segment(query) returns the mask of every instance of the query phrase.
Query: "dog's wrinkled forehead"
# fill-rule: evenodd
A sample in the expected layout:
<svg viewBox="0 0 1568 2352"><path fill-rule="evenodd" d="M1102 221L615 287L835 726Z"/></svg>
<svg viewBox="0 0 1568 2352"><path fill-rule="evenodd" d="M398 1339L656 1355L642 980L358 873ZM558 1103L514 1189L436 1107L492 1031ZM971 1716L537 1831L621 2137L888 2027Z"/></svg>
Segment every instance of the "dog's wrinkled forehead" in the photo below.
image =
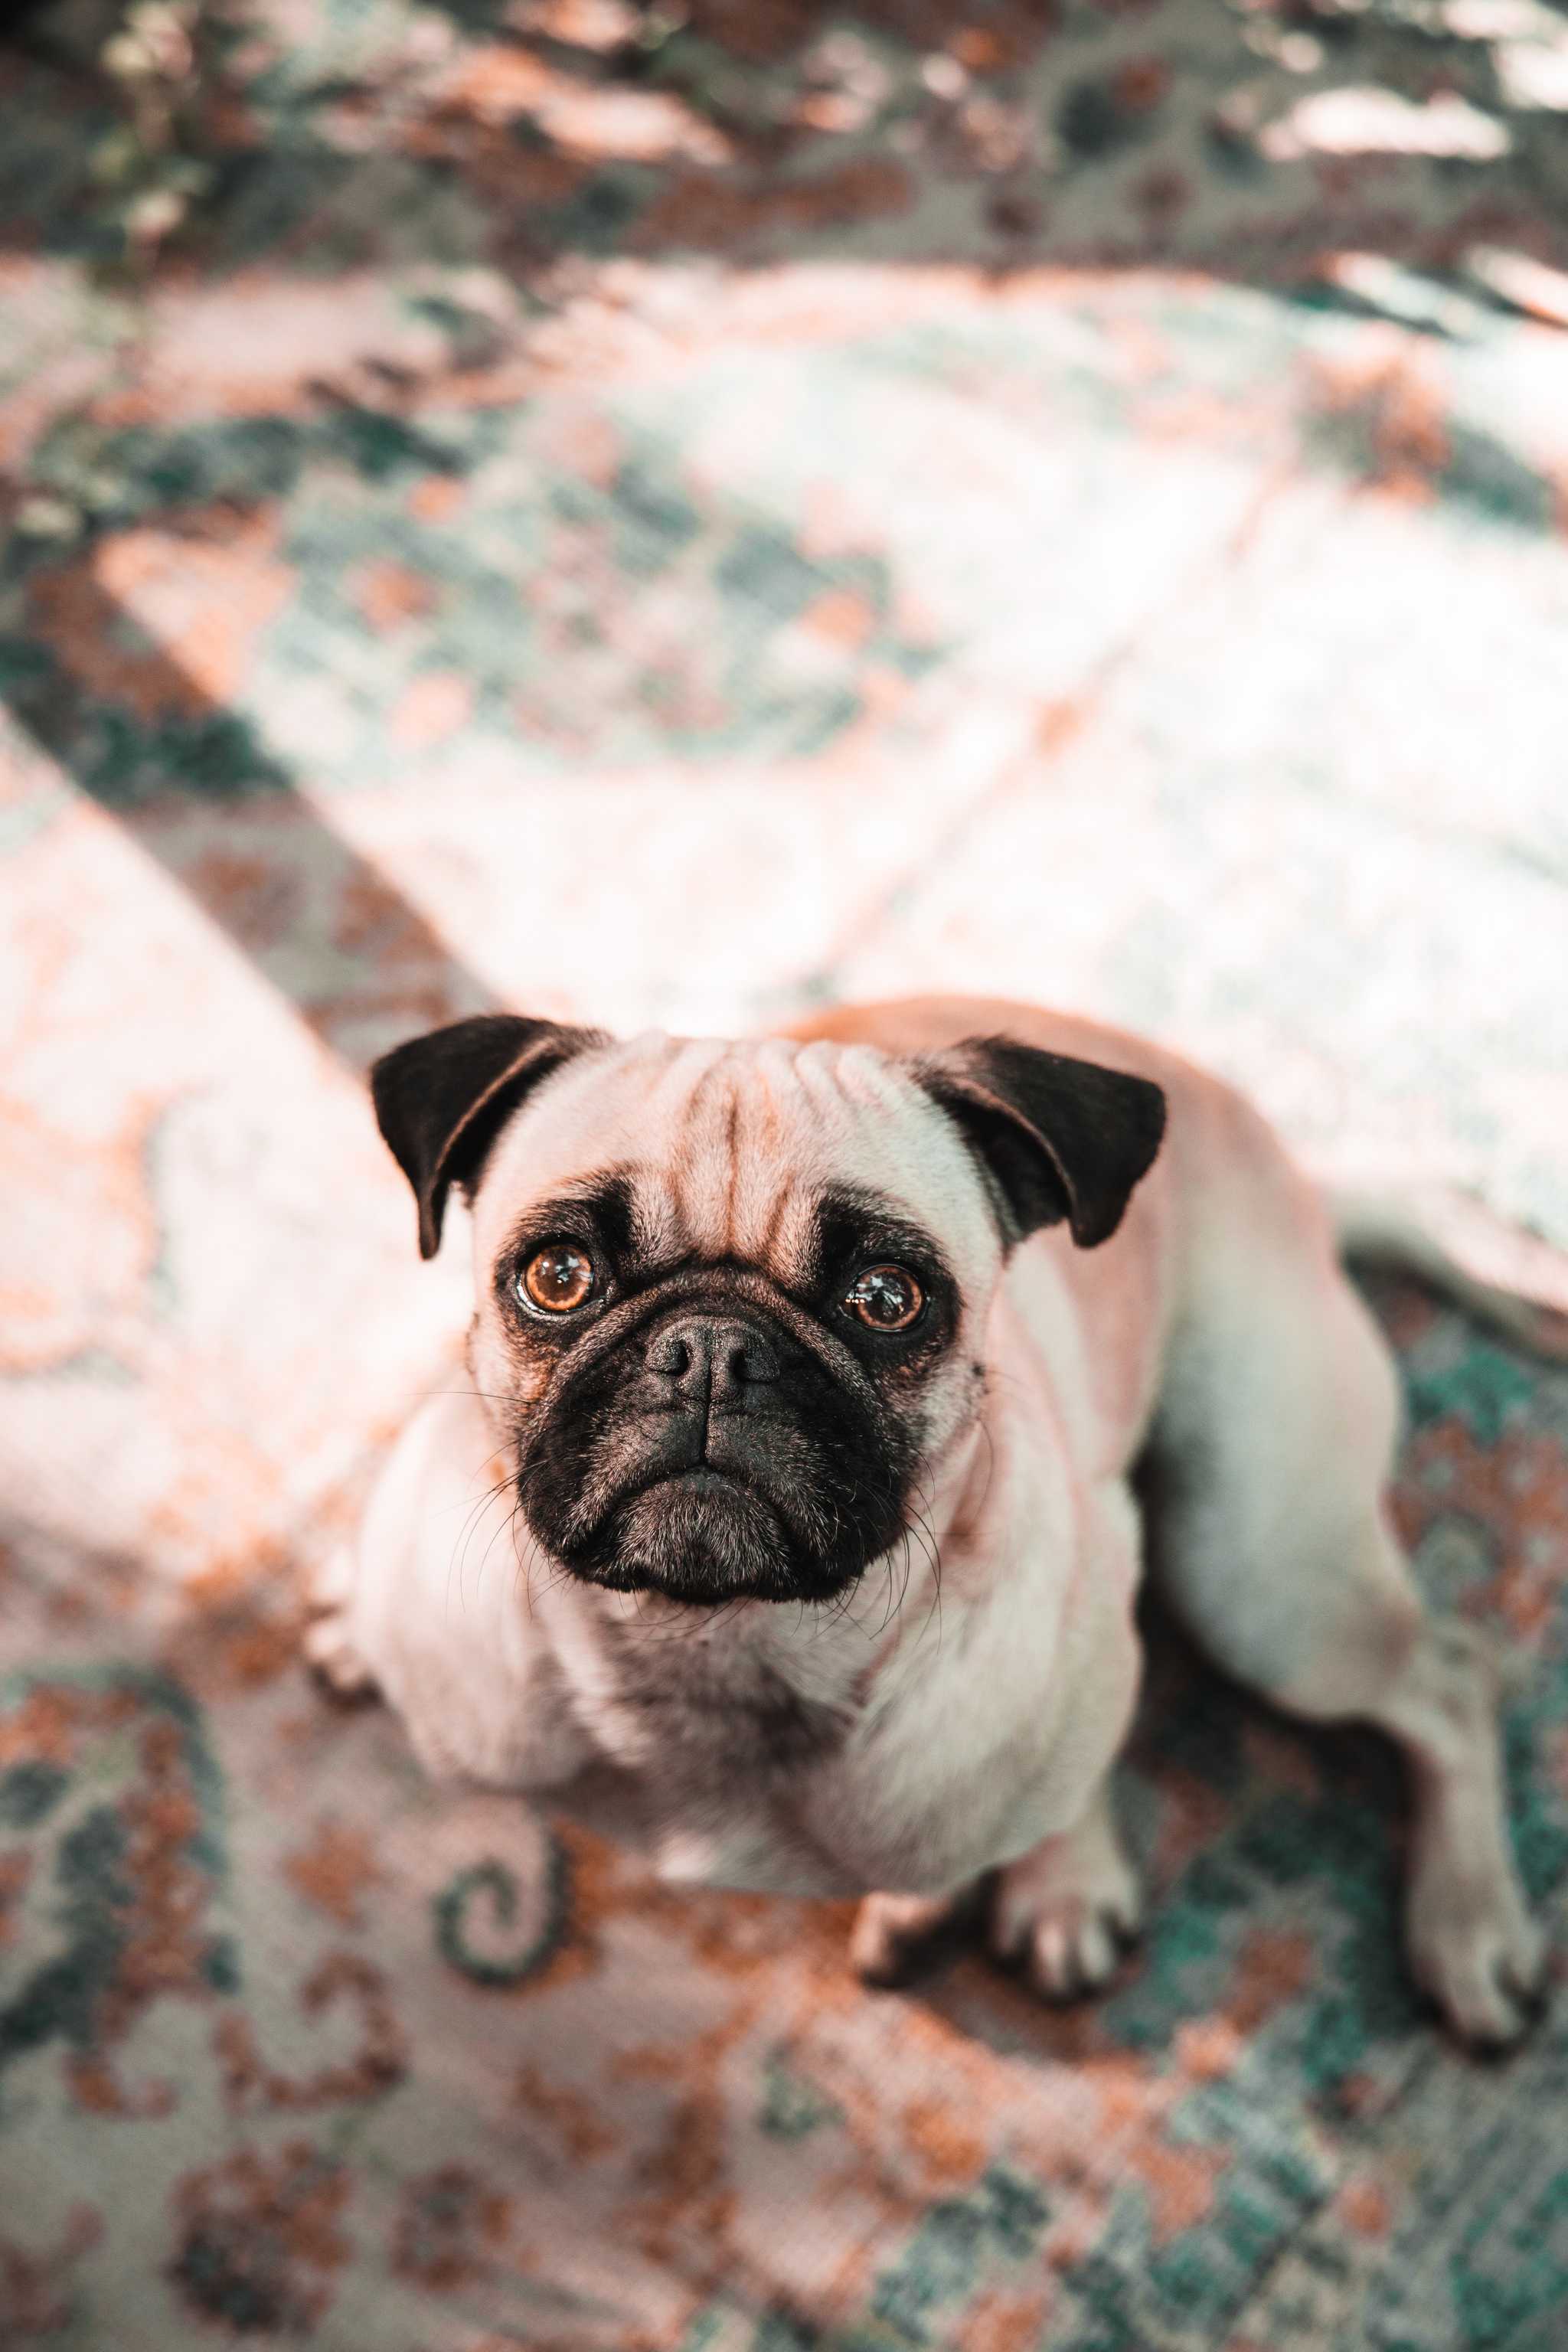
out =
<svg viewBox="0 0 1568 2352"><path fill-rule="evenodd" d="M757 1264L785 1281L811 1261L818 1203L824 1190L848 1187L877 1197L939 1238L960 1279L994 1261L998 1251L983 1190L961 1139L903 1068L874 1047L823 1042L686 1040L656 1033L584 1053L552 1075L504 1129L489 1158L474 1204L479 1257L494 1257L523 1209L575 1186L590 1170L636 1170L636 1218L663 1255Z"/></svg>

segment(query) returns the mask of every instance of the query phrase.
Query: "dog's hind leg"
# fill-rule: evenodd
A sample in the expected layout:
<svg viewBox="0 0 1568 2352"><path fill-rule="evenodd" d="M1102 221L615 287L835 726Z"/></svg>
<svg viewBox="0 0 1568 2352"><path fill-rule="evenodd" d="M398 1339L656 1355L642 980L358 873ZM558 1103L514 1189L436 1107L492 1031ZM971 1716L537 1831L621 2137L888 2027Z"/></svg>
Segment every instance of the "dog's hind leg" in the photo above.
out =
<svg viewBox="0 0 1568 2352"><path fill-rule="evenodd" d="M1528 1916L1513 1866L1503 1808L1494 1677L1474 1633L1428 1618L1384 1512L1383 1490L1392 1457L1397 1416L1394 1370L1378 1332L1334 1259L1326 1229L1313 1220L1257 1251L1234 1250L1203 1284L1175 1347L1152 1451L1151 1552L1171 1603L1219 1665L1279 1707L1311 1720L1367 1722L1394 1738L1410 1767L1415 1805L1405 1940L1414 1973L1464 2038L1497 2047L1517 2039L1530 2021L1545 1969L1545 1944Z"/></svg>
<svg viewBox="0 0 1568 2352"><path fill-rule="evenodd" d="M1467 1626L1425 1621L1403 1667L1366 1710L1366 1717L1400 1743L1412 1770L1415 1794L1415 1832L1406 1906L1407 1948L1414 1974L1468 2039L1500 2048L1516 2040L1540 2009L1547 1962L1546 1938L1529 1917L1509 1850L1496 1723L1497 1678L1484 1645Z"/></svg>

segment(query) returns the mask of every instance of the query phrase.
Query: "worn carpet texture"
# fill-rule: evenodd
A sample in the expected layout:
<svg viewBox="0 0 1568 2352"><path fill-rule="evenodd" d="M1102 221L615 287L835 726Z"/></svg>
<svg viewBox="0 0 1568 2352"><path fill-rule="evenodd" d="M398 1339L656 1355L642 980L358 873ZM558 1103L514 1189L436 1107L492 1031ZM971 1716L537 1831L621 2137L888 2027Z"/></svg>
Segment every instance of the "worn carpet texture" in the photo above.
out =
<svg viewBox="0 0 1568 2352"><path fill-rule="evenodd" d="M840 12L791 0L242 0L60 4L8 14L0 89L0 2347L91 2352L300 2343L346 2352L1551 2352L1568 2345L1568 1997L1502 2068L1461 2060L1415 2006L1395 1949L1402 1792L1379 1747L1272 1722L1161 1639L1121 1801L1156 1894L1151 1936L1105 2001L1057 2015L965 1954L907 1994L868 1996L847 1973L843 1908L664 1893L613 1852L492 1798L427 1787L384 1714L334 1712L297 1666L300 1575L340 1536L399 1416L451 1373L465 1317L462 1233L427 1270L362 1085L369 1057L420 1024L496 1003L623 1024L727 1028L845 994L952 984L1065 1002L1152 1030L1243 1082L1308 1155L1453 1180L1568 1244L1568 21L1542 0L868 0ZM1426 1588L1512 1649L1507 1751L1521 1869L1568 1946L1568 1382L1402 1286L1380 1292L1411 1404L1395 1505Z"/></svg>

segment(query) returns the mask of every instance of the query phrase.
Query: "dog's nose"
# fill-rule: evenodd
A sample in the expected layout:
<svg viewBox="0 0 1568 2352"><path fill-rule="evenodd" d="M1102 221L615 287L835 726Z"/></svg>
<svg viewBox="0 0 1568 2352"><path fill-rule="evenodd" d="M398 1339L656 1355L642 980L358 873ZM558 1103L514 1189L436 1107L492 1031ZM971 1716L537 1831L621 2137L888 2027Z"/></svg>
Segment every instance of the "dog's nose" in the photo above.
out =
<svg viewBox="0 0 1568 2352"><path fill-rule="evenodd" d="M777 1379L780 1368L776 1352L760 1328L737 1318L694 1314L681 1317L665 1325L648 1343L646 1359L649 1370L670 1381L677 1395L694 1403L706 1400L715 1409L744 1402L748 1389Z"/></svg>

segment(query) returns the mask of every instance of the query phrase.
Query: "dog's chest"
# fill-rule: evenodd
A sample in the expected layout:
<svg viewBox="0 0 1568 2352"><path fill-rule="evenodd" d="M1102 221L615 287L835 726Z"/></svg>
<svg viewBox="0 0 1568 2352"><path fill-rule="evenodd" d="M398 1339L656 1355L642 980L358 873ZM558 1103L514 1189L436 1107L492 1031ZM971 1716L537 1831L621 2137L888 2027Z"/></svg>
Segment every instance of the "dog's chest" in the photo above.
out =
<svg viewBox="0 0 1568 2352"><path fill-rule="evenodd" d="M596 1822L596 1781L563 1794L567 1810L628 1843L627 1796L638 1821L630 1836L668 1880L798 1895L848 1895L879 1886L949 1885L994 1860L999 1840L1017 1850L1031 1838L1012 1826L1037 1806L1047 1783L1049 1708L1042 1705L1040 1661L1009 1679L984 1653L954 1641L927 1654L893 1704L868 1655L847 1669L825 1635L815 1654L723 1640L689 1642L637 1624L603 1629L592 1709L594 1738L618 1791L616 1820Z"/></svg>
<svg viewBox="0 0 1568 2352"><path fill-rule="evenodd" d="M605 1661L612 1700L606 1729L612 1742L658 1764L676 1781L694 1780L710 1790L726 1780L742 1795L810 1770L840 1748L854 1719L853 1693L795 1675L777 1659L742 1645L673 1639L637 1628L619 1628L605 1643Z"/></svg>
<svg viewBox="0 0 1568 2352"><path fill-rule="evenodd" d="M692 1643L637 1626L614 1629L598 1645L593 1691L578 1695L608 1780L591 1771L555 1797L577 1819L645 1852L661 1875L673 1882L784 1892L836 1894L852 1891L845 1871L800 1830L800 1797L842 1758L856 1717L836 1695L805 1688L774 1660L736 1644Z"/></svg>

